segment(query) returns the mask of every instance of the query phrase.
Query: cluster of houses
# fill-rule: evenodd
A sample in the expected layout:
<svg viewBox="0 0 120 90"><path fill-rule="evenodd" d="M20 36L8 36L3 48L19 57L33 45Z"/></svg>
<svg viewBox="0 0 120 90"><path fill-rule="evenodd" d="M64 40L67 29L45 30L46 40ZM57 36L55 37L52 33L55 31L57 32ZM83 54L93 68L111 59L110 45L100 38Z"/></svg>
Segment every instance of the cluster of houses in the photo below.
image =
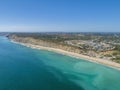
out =
<svg viewBox="0 0 120 90"><path fill-rule="evenodd" d="M113 50L115 47L109 44L102 42L97 42L93 40L68 40L64 42L67 43L69 45L76 46L84 49L91 50L100 51L104 51Z"/></svg>

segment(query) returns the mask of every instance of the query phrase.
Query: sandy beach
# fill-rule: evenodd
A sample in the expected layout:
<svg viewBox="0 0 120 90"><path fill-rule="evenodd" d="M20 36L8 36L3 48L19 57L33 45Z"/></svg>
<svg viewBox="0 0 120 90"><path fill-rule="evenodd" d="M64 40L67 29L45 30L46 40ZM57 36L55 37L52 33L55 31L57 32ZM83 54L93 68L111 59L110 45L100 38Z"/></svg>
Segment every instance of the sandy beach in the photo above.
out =
<svg viewBox="0 0 120 90"><path fill-rule="evenodd" d="M27 43L16 42L12 41L12 42L23 45L24 46L29 47L33 49L46 50L51 51L65 55L67 55L71 57L77 58L85 60L92 62L93 62L105 65L116 69L120 70L120 64L115 62L110 61L98 58L87 56L81 54L70 52L63 50L55 48L47 47L36 45L31 44Z"/></svg>

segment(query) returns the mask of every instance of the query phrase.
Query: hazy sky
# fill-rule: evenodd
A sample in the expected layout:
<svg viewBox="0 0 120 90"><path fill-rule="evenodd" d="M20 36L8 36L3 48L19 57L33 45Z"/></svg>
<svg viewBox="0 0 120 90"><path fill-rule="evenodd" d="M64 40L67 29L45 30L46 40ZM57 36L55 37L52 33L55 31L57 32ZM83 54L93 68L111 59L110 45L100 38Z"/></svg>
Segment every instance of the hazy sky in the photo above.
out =
<svg viewBox="0 0 120 90"><path fill-rule="evenodd" d="M64 32L94 32L92 31L99 32L120 32L120 0L0 0L0 30L1 32L10 31L14 31L18 32L22 31L29 32L48 32L46 31L53 32L59 31Z"/></svg>

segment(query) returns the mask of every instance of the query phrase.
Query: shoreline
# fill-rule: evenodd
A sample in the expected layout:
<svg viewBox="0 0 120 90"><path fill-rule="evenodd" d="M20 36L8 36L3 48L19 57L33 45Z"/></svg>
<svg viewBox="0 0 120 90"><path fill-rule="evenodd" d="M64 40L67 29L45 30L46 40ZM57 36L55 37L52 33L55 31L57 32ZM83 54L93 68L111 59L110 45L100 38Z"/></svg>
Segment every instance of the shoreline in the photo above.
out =
<svg viewBox="0 0 120 90"><path fill-rule="evenodd" d="M120 70L120 64L115 62L110 61L98 58L88 56L76 53L67 51L60 49L55 48L47 47L36 45L35 45L28 43L24 43L18 42L11 40L11 42L25 46L33 49L44 50L50 51L65 55L69 56L74 58L81 59L95 63L101 64L115 69Z"/></svg>

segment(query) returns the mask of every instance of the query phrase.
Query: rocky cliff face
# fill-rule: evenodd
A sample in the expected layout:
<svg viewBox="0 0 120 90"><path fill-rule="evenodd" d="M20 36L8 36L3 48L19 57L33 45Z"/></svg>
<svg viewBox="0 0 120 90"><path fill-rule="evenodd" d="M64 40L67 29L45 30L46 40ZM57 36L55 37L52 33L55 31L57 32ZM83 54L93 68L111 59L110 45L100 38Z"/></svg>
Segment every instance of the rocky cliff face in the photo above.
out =
<svg viewBox="0 0 120 90"><path fill-rule="evenodd" d="M60 43L56 43L52 42L39 39L35 39L31 37L19 37L15 35L10 35L9 38L10 39L16 42L28 44L38 45L46 47L50 47L60 49L67 51L78 53L81 53L82 51L82 50L76 47L65 45L64 45Z"/></svg>

